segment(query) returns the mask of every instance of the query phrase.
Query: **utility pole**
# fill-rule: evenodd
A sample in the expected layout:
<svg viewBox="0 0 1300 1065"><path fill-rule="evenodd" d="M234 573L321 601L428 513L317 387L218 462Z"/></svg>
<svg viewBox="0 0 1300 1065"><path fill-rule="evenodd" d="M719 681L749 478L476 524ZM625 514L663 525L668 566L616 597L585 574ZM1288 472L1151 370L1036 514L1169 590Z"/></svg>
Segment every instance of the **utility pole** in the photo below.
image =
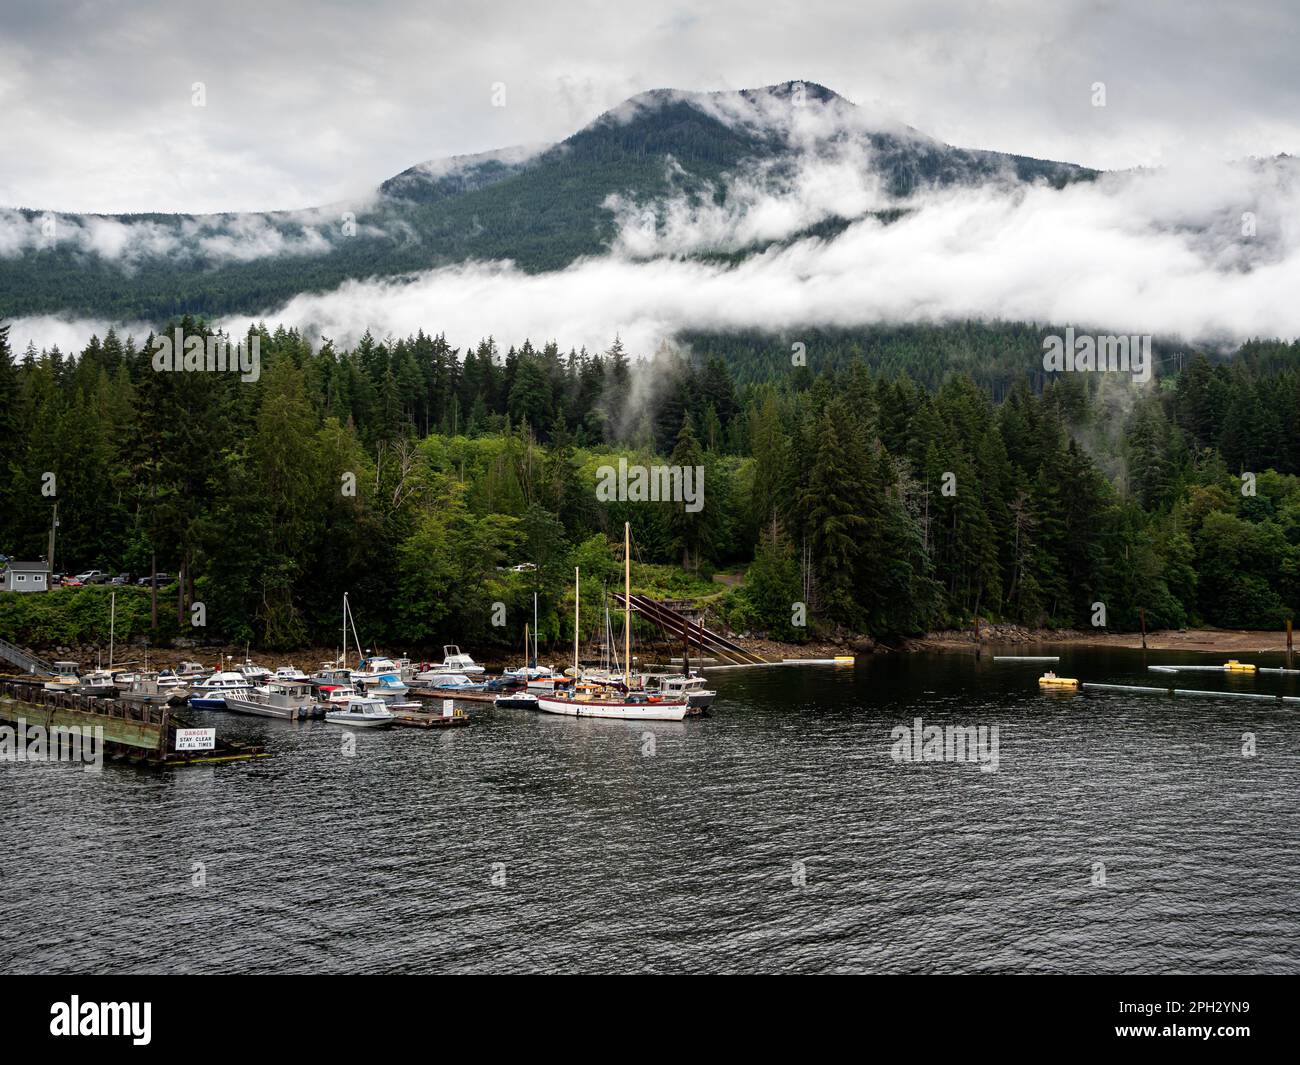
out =
<svg viewBox="0 0 1300 1065"><path fill-rule="evenodd" d="M56 499L54 505L52 523L49 538L47 565L52 576L54 568L56 533L58 526L58 503ZM46 587L49 587L48 582Z"/></svg>

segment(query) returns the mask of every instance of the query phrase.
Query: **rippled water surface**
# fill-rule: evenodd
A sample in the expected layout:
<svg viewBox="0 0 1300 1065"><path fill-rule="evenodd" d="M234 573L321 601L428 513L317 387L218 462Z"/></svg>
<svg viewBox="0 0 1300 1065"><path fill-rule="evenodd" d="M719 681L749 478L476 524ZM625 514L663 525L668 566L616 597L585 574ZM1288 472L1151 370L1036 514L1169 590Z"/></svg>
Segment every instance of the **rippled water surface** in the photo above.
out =
<svg viewBox="0 0 1300 1065"><path fill-rule="evenodd" d="M1042 696L1035 685L1041 666L950 656L898 656L861 661L857 668L787 667L711 674L722 698L710 717L671 725L564 719L474 705L468 730L359 733L356 757L343 757L340 728L195 712L227 737L265 743L276 757L250 764L156 772L108 764L99 775L60 765L0 764L1 970L8 972L807 971L1300 972L1300 711L1278 703L1106 693ZM968 764L895 762L891 729L920 717L926 725L998 725L998 772ZM1190 659L1185 655L1067 649L1057 672L1090 680L1169 686L1146 664ZM1298 693L1294 678L1199 674L1177 676L1178 687ZM1254 733L1258 756L1243 757L1243 733ZM203 862L207 886L193 886L194 862Z"/></svg>

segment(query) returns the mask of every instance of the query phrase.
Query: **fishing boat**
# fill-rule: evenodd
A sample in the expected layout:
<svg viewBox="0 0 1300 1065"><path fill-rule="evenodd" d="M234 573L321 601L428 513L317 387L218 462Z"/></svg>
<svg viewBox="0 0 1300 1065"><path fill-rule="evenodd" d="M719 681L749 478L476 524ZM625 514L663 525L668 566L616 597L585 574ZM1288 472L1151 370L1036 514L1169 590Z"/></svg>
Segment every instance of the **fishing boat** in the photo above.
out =
<svg viewBox="0 0 1300 1065"><path fill-rule="evenodd" d="M335 705L326 711L325 720L331 723L352 727L386 727L392 725L397 716L385 706L384 701L374 697L352 696L340 704Z"/></svg>
<svg viewBox="0 0 1300 1065"><path fill-rule="evenodd" d="M622 685L596 684L582 680L579 659L579 639L580 575L575 568L574 677L567 691L556 691L538 698L538 709L548 713L578 717L595 717L628 720L682 721L689 712L690 704L684 695L667 697L633 689L630 670L631 612L630 585L630 523L625 523L624 674Z"/></svg>
<svg viewBox="0 0 1300 1065"><path fill-rule="evenodd" d="M146 673L135 674L129 683L119 687L118 698L124 702L146 705L184 705L188 697L188 691L182 686L160 683L157 676Z"/></svg>
<svg viewBox="0 0 1300 1065"><path fill-rule="evenodd" d="M210 671L201 663L187 660L180 663L175 672L182 682L188 682L200 679L208 675Z"/></svg>
<svg viewBox="0 0 1300 1065"><path fill-rule="evenodd" d="M247 694L252 688L244 674L233 671L220 671L191 685L189 703L192 708L224 710L226 706L226 696L232 694L237 696Z"/></svg>
<svg viewBox="0 0 1300 1065"><path fill-rule="evenodd" d="M646 674L643 679L644 690L652 693L670 697L685 695L692 710L701 710L709 708L716 699L716 692L705 688L705 679L697 674L692 674L688 677L684 674Z"/></svg>
<svg viewBox="0 0 1300 1065"><path fill-rule="evenodd" d="M302 671L292 664L278 666L274 671L272 679L276 681L293 683L295 682L304 683L309 681L308 676Z"/></svg>
<svg viewBox="0 0 1300 1065"><path fill-rule="evenodd" d="M69 688L73 693L92 697L112 699L117 697L119 686L112 673L108 670L98 669L83 676Z"/></svg>
<svg viewBox="0 0 1300 1065"><path fill-rule="evenodd" d="M54 691L69 690L79 682L79 664L73 661L61 660L54 663L53 678L44 684L45 689Z"/></svg>
<svg viewBox="0 0 1300 1065"><path fill-rule="evenodd" d="M299 720L322 716L323 709L317 702L310 684L305 682L271 681L266 684L241 693L228 693L225 698L226 709L243 714L292 720Z"/></svg>

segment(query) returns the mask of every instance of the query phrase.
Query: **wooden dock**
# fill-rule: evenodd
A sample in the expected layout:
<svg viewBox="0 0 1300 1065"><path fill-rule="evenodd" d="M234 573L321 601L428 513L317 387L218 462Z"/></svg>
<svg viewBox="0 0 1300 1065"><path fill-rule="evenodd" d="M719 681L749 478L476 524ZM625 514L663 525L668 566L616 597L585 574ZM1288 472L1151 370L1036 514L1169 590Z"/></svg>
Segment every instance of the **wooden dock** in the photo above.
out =
<svg viewBox="0 0 1300 1065"><path fill-rule="evenodd" d="M133 703L44 689L44 679L6 678L0 681L0 721L16 726L24 723L27 728L42 727L48 734L57 729L78 728L84 736L88 730L102 729L105 756L112 759L166 767L210 764L270 757L263 747L218 740L212 751L176 751L176 729L191 727L186 720L177 718L169 706Z"/></svg>

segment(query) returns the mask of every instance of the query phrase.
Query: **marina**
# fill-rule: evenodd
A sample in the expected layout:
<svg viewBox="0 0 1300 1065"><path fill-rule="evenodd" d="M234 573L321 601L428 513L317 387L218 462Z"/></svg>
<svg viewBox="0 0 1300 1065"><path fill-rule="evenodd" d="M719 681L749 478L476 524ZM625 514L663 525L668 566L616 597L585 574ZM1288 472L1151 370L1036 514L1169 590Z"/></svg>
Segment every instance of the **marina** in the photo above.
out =
<svg viewBox="0 0 1300 1065"><path fill-rule="evenodd" d="M679 722L624 722L465 703L472 725L346 729L322 720L290 722L214 710L190 715L225 739L275 755L169 773L0 765L0 796L27 858L5 867L15 929L31 927L53 883L68 921L95 934L54 941L11 932L6 946L12 972L305 972L548 971L559 957L573 971L937 972L1211 972L1289 969L1300 950L1291 886L1300 875L1300 742L1280 704L1209 695L1167 700L1105 687L1049 700L1019 671L968 656L921 654L864 658L855 669L770 667L709 675L719 697L713 715ZM890 757L891 729L918 716L941 726L1000 726L1000 764L995 774L953 762L899 764ZM163 927L184 922L196 903L188 872L194 860L208 866L204 951L160 953L139 931L138 911L111 904L125 890ZM1104 685L1140 684L1149 661L1186 662L1186 656L1083 650L1063 653L1059 672ZM809 926L838 928L834 951L804 933ZM1096 861L1105 862L1111 888L1089 887ZM1240 755L1244 731L1257 735L1260 759ZM1300 696L1300 681L1282 676L1269 685ZM378 905L390 907L385 921L358 919ZM1035 937L1020 938L1027 912L1035 914ZM1198 913L1198 936L1187 936L1185 912ZM340 753L344 732L356 735L354 755ZM795 861L804 867L805 888L790 882ZM492 884L494 863L503 863L505 885Z"/></svg>

